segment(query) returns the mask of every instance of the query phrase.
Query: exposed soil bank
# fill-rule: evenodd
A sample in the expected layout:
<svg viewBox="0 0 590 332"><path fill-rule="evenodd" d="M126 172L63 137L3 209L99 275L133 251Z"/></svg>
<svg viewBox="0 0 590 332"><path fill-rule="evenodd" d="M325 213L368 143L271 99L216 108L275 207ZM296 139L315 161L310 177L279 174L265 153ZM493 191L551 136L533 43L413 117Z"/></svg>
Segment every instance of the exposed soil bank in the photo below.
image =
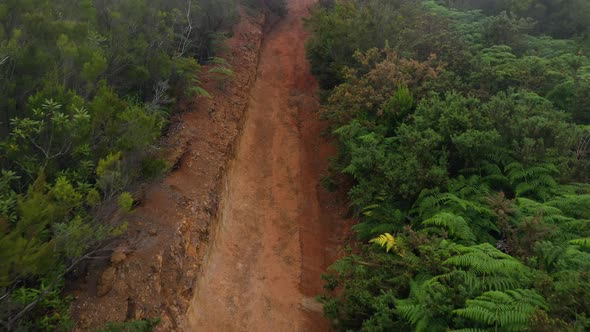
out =
<svg viewBox="0 0 590 332"><path fill-rule="evenodd" d="M184 104L181 108L188 111L176 117L162 145L168 147L167 158L176 164L174 170L159 182L146 187L139 207L132 214L112 216L111 220L127 220L129 225L128 235L115 243L117 248L110 259L89 263L85 276L70 293L76 298L73 308L78 330L94 329L108 322L161 317L160 331L324 331L330 328L313 297L322 291L321 273L339 256L345 225L341 217L346 209L346 196L327 193L319 184L320 175L326 172L328 157L335 153L334 148L320 137L322 125L314 111L318 109L317 84L309 72L305 54L305 33L301 20L315 0L289 0L290 13L264 36L265 17L251 18L242 10L240 23L236 26L225 57L232 65L236 77L219 89L219 82L205 80L205 87L214 97L210 99L199 98Z"/></svg>
<svg viewBox="0 0 590 332"><path fill-rule="evenodd" d="M261 50L256 83L252 90L245 123L235 159L230 167L220 205L220 217L211 246L195 288L195 294L187 314L184 331L324 331L329 329L329 323L321 317L321 308L312 298L322 290L321 275L329 264L338 256L344 225L340 216L345 205L343 199L327 193L319 184L320 175L327 170L327 159L335 150L320 137L322 126L315 111L319 107L316 81L309 72L305 52L306 33L301 22L315 0L290 0L289 13L266 37Z"/></svg>
<svg viewBox="0 0 590 332"><path fill-rule="evenodd" d="M185 112L175 117L162 145L167 151L166 158L176 165L173 171L160 181L150 185L142 191L141 205L131 214L111 216L110 220L127 220L129 225L127 236L115 243L117 249L109 260L91 262L84 277L70 293L76 298L72 309L78 330L94 329L109 321L120 321L158 317L162 320L157 329L164 331L180 330L179 323L183 318L193 294L193 287L200 272L202 258L208 247L211 226L217 219L219 199L228 162L234 158L236 142L242 126L256 72L265 23L265 17L250 18L243 9L240 23L235 26L233 38L229 41L227 54L223 55L232 65L236 76L221 89L215 80L205 81L205 87L213 97L209 99L201 98L183 102L180 108Z"/></svg>

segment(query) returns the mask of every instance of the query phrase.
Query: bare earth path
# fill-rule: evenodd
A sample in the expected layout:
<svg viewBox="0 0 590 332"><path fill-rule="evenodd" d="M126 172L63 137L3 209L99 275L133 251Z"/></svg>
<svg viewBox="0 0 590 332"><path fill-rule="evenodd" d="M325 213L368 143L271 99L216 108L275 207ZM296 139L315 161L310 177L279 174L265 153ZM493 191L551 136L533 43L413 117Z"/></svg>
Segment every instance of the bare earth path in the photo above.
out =
<svg viewBox="0 0 590 332"><path fill-rule="evenodd" d="M266 38L262 50L257 79L250 98L250 105L235 159L230 167L221 204L220 219L199 279L194 297L187 314L185 331L325 331L330 327L321 316L321 308L313 300L313 296L321 291L320 275L336 256L343 223L338 221L341 204L319 186L319 177L326 169L328 156L333 154L333 148L320 137L321 125L314 112L318 107L316 82L309 72L305 54L305 39L307 35L301 23L314 0L290 0L288 16L280 22Z"/></svg>

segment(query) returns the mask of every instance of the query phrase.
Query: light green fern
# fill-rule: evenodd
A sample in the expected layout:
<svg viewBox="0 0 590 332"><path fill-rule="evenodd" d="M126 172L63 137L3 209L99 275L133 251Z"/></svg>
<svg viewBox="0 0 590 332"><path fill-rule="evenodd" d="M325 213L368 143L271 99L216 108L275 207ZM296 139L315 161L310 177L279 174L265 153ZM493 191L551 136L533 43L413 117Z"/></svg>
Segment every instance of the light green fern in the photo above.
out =
<svg viewBox="0 0 590 332"><path fill-rule="evenodd" d="M526 289L514 289L516 290L498 291L490 291L485 293L473 300L467 300L466 308L454 310L453 313L461 317L469 320L477 324L487 325L495 330L510 331L522 331L526 328L531 316L538 310L548 310L546 300L534 290Z"/></svg>
<svg viewBox="0 0 590 332"><path fill-rule="evenodd" d="M590 250L590 237L586 238L576 239L570 241L570 244L576 245L585 248L589 248Z"/></svg>
<svg viewBox="0 0 590 332"><path fill-rule="evenodd" d="M430 226L436 226L441 227L446 229L452 237L471 243L475 242L475 236L472 231L470 227L464 218L455 214L446 212L441 212L430 218L424 221L423 220L423 225Z"/></svg>
<svg viewBox="0 0 590 332"><path fill-rule="evenodd" d="M384 233L377 237L370 240L369 242L371 243L375 243L382 247L385 247L387 253L388 252L395 246L395 238L389 233Z"/></svg>

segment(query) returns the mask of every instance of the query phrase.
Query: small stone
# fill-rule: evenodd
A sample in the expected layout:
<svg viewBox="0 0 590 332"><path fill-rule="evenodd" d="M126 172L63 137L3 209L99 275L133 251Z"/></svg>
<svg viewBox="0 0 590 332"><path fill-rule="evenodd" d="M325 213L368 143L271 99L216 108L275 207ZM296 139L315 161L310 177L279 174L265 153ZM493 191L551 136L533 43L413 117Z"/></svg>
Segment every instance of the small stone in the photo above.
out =
<svg viewBox="0 0 590 332"><path fill-rule="evenodd" d="M148 234L151 236L156 236L158 233L157 229L155 227L151 227L153 228L148 229Z"/></svg>
<svg viewBox="0 0 590 332"><path fill-rule="evenodd" d="M113 265L118 265L125 260L127 256L126 255L123 251L115 251L112 255L110 260Z"/></svg>
<svg viewBox="0 0 590 332"><path fill-rule="evenodd" d="M98 288L97 286L98 294L101 297L109 293L113 287L114 281L115 283L116 273L116 269L113 267L108 267L102 274L98 282Z"/></svg>
<svg viewBox="0 0 590 332"><path fill-rule="evenodd" d="M152 271L152 272L156 273L156 274L161 272L162 267L163 259L162 255L156 255L150 266Z"/></svg>

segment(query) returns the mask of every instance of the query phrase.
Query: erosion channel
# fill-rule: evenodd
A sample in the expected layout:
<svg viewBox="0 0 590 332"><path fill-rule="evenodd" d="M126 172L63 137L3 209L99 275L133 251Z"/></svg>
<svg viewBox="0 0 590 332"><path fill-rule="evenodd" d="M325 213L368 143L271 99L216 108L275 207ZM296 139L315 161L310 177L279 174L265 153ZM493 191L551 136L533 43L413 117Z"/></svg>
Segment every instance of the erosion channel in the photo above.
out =
<svg viewBox="0 0 590 332"><path fill-rule="evenodd" d="M339 236L343 227L335 199L319 185L320 176L327 170L327 159L334 150L321 136L322 126L315 112L318 108L317 85L309 70L305 55L305 33L302 20L314 0L290 0L288 15L269 32L262 47L256 82L251 93L249 107L235 158L231 163L220 205L221 211L209 252L204 261L193 299L187 314L185 331L322 331L328 329L328 323L321 317L321 308L313 299L322 289L320 276L337 254Z"/></svg>

